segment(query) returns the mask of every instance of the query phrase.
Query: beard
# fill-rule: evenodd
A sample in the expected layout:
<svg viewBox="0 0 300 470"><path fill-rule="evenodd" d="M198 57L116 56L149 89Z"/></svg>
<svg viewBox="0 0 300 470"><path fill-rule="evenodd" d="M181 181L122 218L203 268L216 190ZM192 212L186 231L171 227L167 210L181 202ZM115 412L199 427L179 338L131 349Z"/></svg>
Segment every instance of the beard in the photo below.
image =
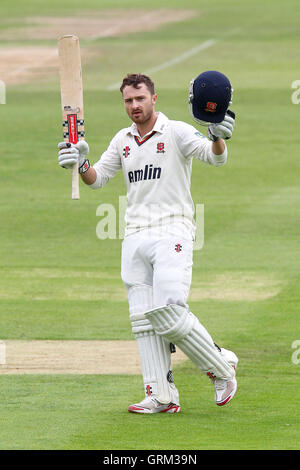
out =
<svg viewBox="0 0 300 470"><path fill-rule="evenodd" d="M153 113L152 109L148 111L145 111L147 112L141 110L140 112L136 114L132 113L130 117L133 122L137 124L144 124L148 122L152 117Z"/></svg>

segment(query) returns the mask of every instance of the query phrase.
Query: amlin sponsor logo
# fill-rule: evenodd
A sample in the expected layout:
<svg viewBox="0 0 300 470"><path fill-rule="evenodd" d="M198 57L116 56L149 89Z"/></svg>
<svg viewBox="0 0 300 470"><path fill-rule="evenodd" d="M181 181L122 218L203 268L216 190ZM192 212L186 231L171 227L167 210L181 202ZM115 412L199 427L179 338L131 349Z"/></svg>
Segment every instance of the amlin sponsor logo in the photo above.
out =
<svg viewBox="0 0 300 470"><path fill-rule="evenodd" d="M145 180L155 179L159 179L161 175L161 168L159 167L155 167L154 168L152 164L148 165L145 165L144 169L135 170L133 171L129 171L128 174L129 182L131 183L140 181Z"/></svg>

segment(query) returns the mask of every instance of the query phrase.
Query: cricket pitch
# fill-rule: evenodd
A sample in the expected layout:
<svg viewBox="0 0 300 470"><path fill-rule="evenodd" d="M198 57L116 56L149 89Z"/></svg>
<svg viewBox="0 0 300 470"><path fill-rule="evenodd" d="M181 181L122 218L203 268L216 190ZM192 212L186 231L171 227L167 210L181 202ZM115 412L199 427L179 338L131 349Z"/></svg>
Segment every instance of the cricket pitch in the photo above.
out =
<svg viewBox="0 0 300 470"><path fill-rule="evenodd" d="M2 342L2 361L5 364L0 365L0 374L96 374L107 374L116 375L123 374L130 375L141 374L141 369L136 340L121 341L75 340L32 340L28 341L20 340L8 340ZM176 354L172 354L172 361L173 365L181 363L187 359L185 355L177 348Z"/></svg>

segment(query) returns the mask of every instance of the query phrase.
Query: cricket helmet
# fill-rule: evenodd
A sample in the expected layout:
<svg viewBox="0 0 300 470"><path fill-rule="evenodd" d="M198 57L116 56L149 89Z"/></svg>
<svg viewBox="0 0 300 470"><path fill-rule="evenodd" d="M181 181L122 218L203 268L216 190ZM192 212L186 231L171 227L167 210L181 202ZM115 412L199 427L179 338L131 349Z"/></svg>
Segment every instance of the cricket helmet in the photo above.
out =
<svg viewBox="0 0 300 470"><path fill-rule="evenodd" d="M223 121L228 108L232 102L232 94L233 90L229 79L223 74L217 71L207 71L202 73L190 82L189 97L189 110L194 120L203 125L207 126L211 123L218 123Z"/></svg>

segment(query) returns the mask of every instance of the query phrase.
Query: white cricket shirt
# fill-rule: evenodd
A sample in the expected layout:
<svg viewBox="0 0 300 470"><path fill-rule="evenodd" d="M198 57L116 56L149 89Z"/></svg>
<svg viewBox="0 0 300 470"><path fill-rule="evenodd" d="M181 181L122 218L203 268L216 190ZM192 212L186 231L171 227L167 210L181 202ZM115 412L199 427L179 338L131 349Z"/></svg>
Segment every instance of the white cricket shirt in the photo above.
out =
<svg viewBox="0 0 300 470"><path fill-rule="evenodd" d="M127 190L127 207L125 217L125 237L142 230L151 229L151 233L169 234L188 239L194 239L195 231L194 206L190 190L191 181L192 161L194 157L206 163L216 166L225 164L227 157L227 147L222 155L214 155L211 149L212 143L195 128L189 124L179 121L169 120L163 113L159 112L156 122L151 132L141 138L134 122L130 127L120 130L111 141L109 146L98 161L93 166L97 174L97 179L90 187L94 189L102 187L115 175L118 170L122 169Z"/></svg>

